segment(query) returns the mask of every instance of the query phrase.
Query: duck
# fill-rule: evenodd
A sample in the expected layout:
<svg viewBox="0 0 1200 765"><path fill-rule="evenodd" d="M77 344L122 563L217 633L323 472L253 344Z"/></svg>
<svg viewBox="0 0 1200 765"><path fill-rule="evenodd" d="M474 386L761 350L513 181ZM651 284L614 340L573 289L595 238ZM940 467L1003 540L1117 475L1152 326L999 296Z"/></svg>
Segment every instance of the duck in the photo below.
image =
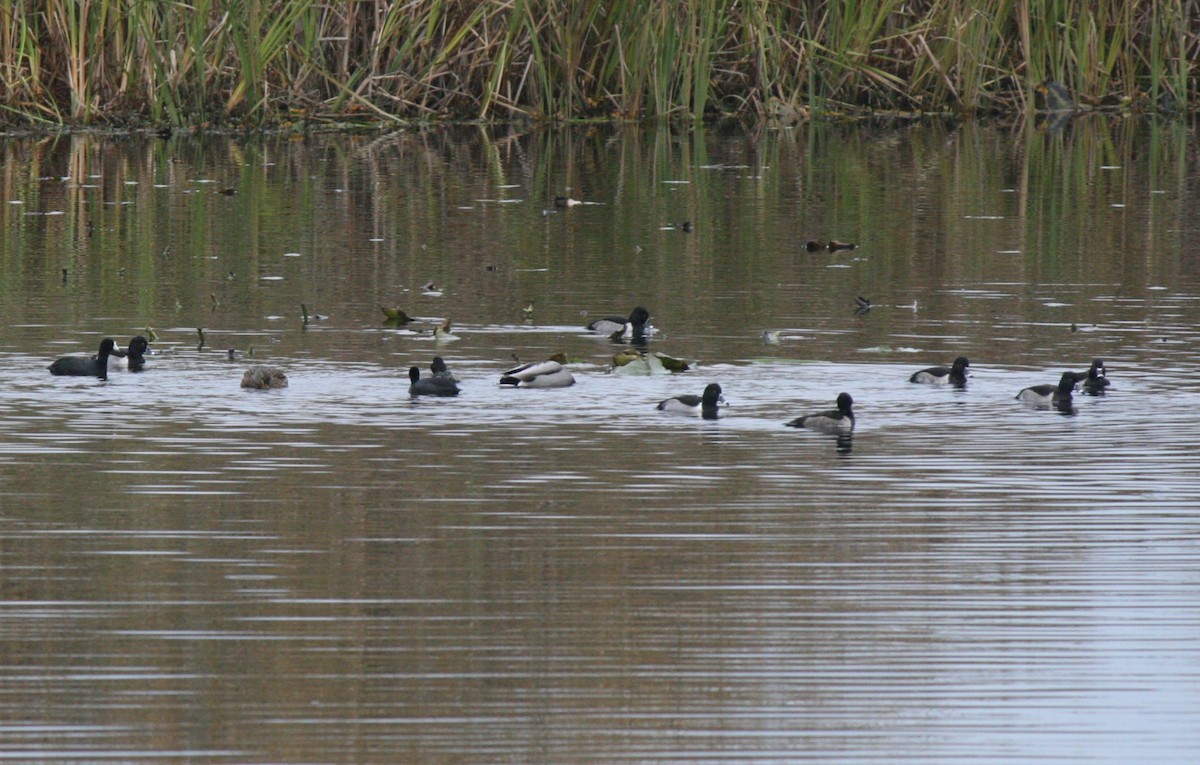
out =
<svg viewBox="0 0 1200 765"><path fill-rule="evenodd" d="M1039 97L1036 104L1038 111L1051 112L1069 112L1076 111L1078 107L1075 99L1066 85L1056 81L1046 80L1034 87L1034 91Z"/></svg>
<svg viewBox="0 0 1200 765"><path fill-rule="evenodd" d="M396 307L388 307L381 305L377 305L385 317L385 322L400 324L405 324L415 321L403 309Z"/></svg>
<svg viewBox="0 0 1200 765"><path fill-rule="evenodd" d="M145 355L149 349L149 342L146 337L139 335L131 339L128 345L126 355L127 367L130 372L142 372L146 364Z"/></svg>
<svg viewBox="0 0 1200 765"><path fill-rule="evenodd" d="M424 379L420 378L420 369L414 366L409 368L409 377L410 381L409 392L410 396L415 397L425 395L440 396L445 397L458 395L459 390L455 381L451 377L435 375Z"/></svg>
<svg viewBox="0 0 1200 765"><path fill-rule="evenodd" d="M844 250L853 250L857 248L857 243L837 240L831 240L827 242L820 240L808 240L805 245L805 249L809 252L816 252L826 250L833 252Z"/></svg>
<svg viewBox="0 0 1200 765"><path fill-rule="evenodd" d="M605 335L623 338L636 337L644 334L646 324L651 316L645 307L637 306L630 314L628 318L616 317L607 317L596 320L587 325L587 330Z"/></svg>
<svg viewBox="0 0 1200 765"><path fill-rule="evenodd" d="M1065 404L1069 405L1072 399L1072 394L1079 379L1079 373L1071 372L1064 372L1058 385L1044 384L1028 387L1022 390L1017 395L1015 399L1039 406L1044 406Z"/></svg>
<svg viewBox="0 0 1200 765"><path fill-rule="evenodd" d="M150 344L144 336L139 335L131 339L126 350L122 350L114 347L113 353L108 358L109 369L117 369L126 368L133 373L143 371L145 364L145 355Z"/></svg>
<svg viewBox="0 0 1200 765"><path fill-rule="evenodd" d="M954 361L952 367L932 367L921 370L911 375L909 382L938 385L951 384L958 387L963 387L966 383L966 370L969 365L969 359L964 356L959 356Z"/></svg>
<svg viewBox="0 0 1200 765"><path fill-rule="evenodd" d="M452 333L451 322L448 317L441 324L434 328L433 334L435 345L444 345L461 339Z"/></svg>
<svg viewBox="0 0 1200 765"><path fill-rule="evenodd" d="M243 375L240 387L245 388L262 390L284 388L288 387L288 379L282 368L264 365L255 365L248 368Z"/></svg>
<svg viewBox="0 0 1200 765"><path fill-rule="evenodd" d="M836 399L837 408L796 418L784 424L790 427L805 428L828 433L842 433L852 431L855 425L855 417L852 410L853 400L851 395L846 392L841 392Z"/></svg>
<svg viewBox="0 0 1200 765"><path fill-rule="evenodd" d="M48 368L52 375L61 376L93 376L107 380L108 360L115 350L115 342L110 338L104 338L100 344L96 357L69 356L56 359Z"/></svg>
<svg viewBox="0 0 1200 765"><path fill-rule="evenodd" d="M657 404L657 410L662 411L695 415L699 414L703 419L718 419L718 405L725 402L720 384L710 383L705 388L702 395L686 394L666 399Z"/></svg>
<svg viewBox="0 0 1200 765"><path fill-rule="evenodd" d="M446 378L455 383L459 381L450 371L444 360L440 356L436 356L431 360L430 369L432 374L435 378L439 377Z"/></svg>
<svg viewBox="0 0 1200 765"><path fill-rule="evenodd" d="M555 388L568 387L574 384L575 380L571 372L563 366L566 360L565 354L557 353L544 361L527 363L505 371L502 375L500 381L500 386L536 388Z"/></svg>
<svg viewBox="0 0 1200 765"><path fill-rule="evenodd" d="M1111 384L1106 375L1105 363L1100 359L1094 359L1091 366L1087 372L1075 373L1077 378L1082 380L1081 389L1085 395L1100 396L1104 395L1106 388Z"/></svg>

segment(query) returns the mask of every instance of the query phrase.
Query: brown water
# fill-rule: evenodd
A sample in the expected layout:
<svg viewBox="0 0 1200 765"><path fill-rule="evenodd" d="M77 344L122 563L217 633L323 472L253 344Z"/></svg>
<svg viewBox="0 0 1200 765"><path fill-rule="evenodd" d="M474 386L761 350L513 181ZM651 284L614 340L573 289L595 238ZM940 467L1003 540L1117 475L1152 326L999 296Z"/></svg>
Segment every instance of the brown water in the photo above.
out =
<svg viewBox="0 0 1200 765"><path fill-rule="evenodd" d="M0 197L0 759L54 761L521 763L628 762L1184 762L1200 757L1200 293L1197 146L1184 126L1090 119L1061 129L822 126L802 131L493 133L450 131L371 137L7 140ZM640 305L654 313L650 349L699 362L687 374L644 377L608 374L614 344L581 332L585 320ZM93 351L103 335L126 341L149 326L159 335L146 373L54 379L44 369L55 356ZM1015 402L1017 390L1086 368L1094 356L1106 360L1113 388L1104 398L1077 397L1070 417ZM579 382L566 390L499 390L503 368L563 350ZM851 441L781 426L796 415L829 407L840 390L854 394L859 424ZM405 369L445 356L464 388L457 400L408 399ZM719 381L730 404L718 422L661 414L654 403ZM973 375L965 391L908 384L911 372L969 355ZM242 391L237 382L252 361L284 366L292 383L285 391ZM386 325L377 305L400 307L423 320L404 328ZM856 251L807 253L813 238L855 240ZM457 341L436 341L430 329L449 316ZM562 193L588 204L555 209Z"/></svg>

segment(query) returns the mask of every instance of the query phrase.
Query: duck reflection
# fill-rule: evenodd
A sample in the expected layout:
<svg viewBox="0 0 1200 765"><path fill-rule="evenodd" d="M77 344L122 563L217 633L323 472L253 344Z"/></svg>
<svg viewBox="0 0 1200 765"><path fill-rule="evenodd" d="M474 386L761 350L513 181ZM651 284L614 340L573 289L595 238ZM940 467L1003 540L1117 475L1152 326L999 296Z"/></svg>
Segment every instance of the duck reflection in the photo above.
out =
<svg viewBox="0 0 1200 765"><path fill-rule="evenodd" d="M836 454L843 456L851 454L853 446L853 432L837 434L836 439Z"/></svg>
<svg viewBox="0 0 1200 765"><path fill-rule="evenodd" d="M1064 416L1072 416L1078 413L1071 399L1055 401L1052 408Z"/></svg>

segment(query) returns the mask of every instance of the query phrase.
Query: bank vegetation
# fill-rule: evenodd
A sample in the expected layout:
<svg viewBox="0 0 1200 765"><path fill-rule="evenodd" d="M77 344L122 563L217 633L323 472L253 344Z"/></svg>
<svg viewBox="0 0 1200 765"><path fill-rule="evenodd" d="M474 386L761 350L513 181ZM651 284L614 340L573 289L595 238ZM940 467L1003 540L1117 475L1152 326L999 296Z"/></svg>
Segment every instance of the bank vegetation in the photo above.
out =
<svg viewBox="0 0 1200 765"><path fill-rule="evenodd" d="M1084 108L1179 112L1196 108L1200 47L1200 0L814 0L788 3L763 0L112 0L0 0L0 124L185 126L416 122L452 119L557 121L603 119L747 117L797 120L811 114L944 114L1018 113L1033 109L1041 82L1062 83Z"/></svg>

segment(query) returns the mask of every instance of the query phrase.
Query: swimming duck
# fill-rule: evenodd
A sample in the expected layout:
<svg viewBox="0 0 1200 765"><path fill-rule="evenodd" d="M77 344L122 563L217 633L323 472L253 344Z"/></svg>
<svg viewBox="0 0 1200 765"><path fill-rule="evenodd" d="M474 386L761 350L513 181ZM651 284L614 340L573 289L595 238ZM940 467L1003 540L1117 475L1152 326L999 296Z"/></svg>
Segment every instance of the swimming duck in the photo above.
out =
<svg viewBox="0 0 1200 765"><path fill-rule="evenodd" d="M48 368L52 375L61 376L95 376L101 379L107 379L108 360L110 355L114 352L115 344L111 338L105 338L100 344L98 352L95 357L63 357L54 361Z"/></svg>
<svg viewBox="0 0 1200 765"><path fill-rule="evenodd" d="M115 348L108 359L109 369L120 369L124 367L133 372L139 372L143 370L145 365L145 354L148 349L149 343L144 336L139 335L132 338L126 350Z"/></svg>
<svg viewBox="0 0 1200 765"><path fill-rule="evenodd" d="M271 389L288 387L288 379L283 370L277 367L262 365L253 365L246 370L240 384L241 388L260 389Z"/></svg>
<svg viewBox="0 0 1200 765"><path fill-rule="evenodd" d="M959 387L965 386L966 380L966 369L969 365L969 359L964 356L959 356L954 361L952 367L934 367L921 370L913 374L910 378L910 382L939 385L950 384Z"/></svg>
<svg viewBox="0 0 1200 765"><path fill-rule="evenodd" d="M725 402L720 385L712 382L704 390L702 395L686 394L663 400L657 406L657 410L675 413L692 414L698 414L705 419L718 419L718 405Z"/></svg>
<svg viewBox="0 0 1200 765"><path fill-rule="evenodd" d="M800 417L784 424L789 427L806 428L829 433L847 432L853 430L855 422L855 418L852 410L853 400L850 394L843 392L838 395L836 402L838 408Z"/></svg>
<svg viewBox="0 0 1200 765"><path fill-rule="evenodd" d="M459 380L450 372L444 360L439 356L435 356L431 362L430 367L431 372L434 377L444 377L455 383Z"/></svg>
<svg viewBox="0 0 1200 765"><path fill-rule="evenodd" d="M459 392L457 385L453 379L447 376L435 375L429 378L421 379L419 367L414 366L409 369L409 377L410 381L409 394L414 397L423 395L442 396L456 396Z"/></svg>
<svg viewBox="0 0 1200 765"><path fill-rule="evenodd" d="M397 307L387 307L380 305L378 306L385 317L385 321L397 324L406 324L415 320L402 309Z"/></svg>
<svg viewBox="0 0 1200 765"><path fill-rule="evenodd" d="M644 334L646 324L650 317L648 310L639 306L634 309L627 319L620 317L607 317L596 320L588 324L586 328L591 331L610 336L618 336L622 338L638 337Z"/></svg>
<svg viewBox="0 0 1200 765"><path fill-rule="evenodd" d="M1087 372L1075 373L1077 378L1082 380L1081 389L1085 395L1100 396L1105 394L1105 389L1110 385L1102 359L1095 359Z"/></svg>
<svg viewBox="0 0 1200 765"><path fill-rule="evenodd" d="M1072 393L1079 379L1079 373L1069 372L1064 372L1058 385L1045 384L1033 386L1023 389L1017 395L1015 399L1028 403L1040 406L1045 406L1063 404L1069 405L1072 399Z"/></svg>
<svg viewBox="0 0 1200 765"><path fill-rule="evenodd" d="M537 388L554 388L567 387L574 384L575 380L571 372L562 365L566 361L565 354L557 353L544 361L528 363L505 371L502 375L499 384L503 386Z"/></svg>
<svg viewBox="0 0 1200 765"><path fill-rule="evenodd" d="M433 333L435 345L442 345L456 341L460 338L456 335L452 334L451 327L451 321L447 317L439 326L435 327Z"/></svg>
<svg viewBox="0 0 1200 765"><path fill-rule="evenodd" d="M857 249L857 243L835 240L831 240L827 242L819 240L810 240L806 242L805 248L809 252L817 252L823 250L834 252L842 250L850 250Z"/></svg>

